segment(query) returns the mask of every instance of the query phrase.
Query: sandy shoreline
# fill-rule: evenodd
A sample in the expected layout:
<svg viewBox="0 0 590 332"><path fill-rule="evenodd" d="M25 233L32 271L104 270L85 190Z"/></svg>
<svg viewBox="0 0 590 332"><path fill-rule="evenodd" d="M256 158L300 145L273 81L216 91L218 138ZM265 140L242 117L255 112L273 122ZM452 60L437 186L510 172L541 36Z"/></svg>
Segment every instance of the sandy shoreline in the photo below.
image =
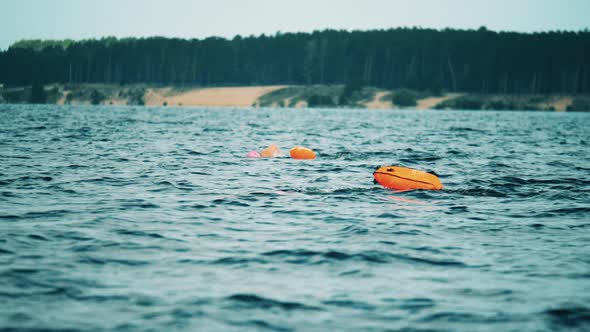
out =
<svg viewBox="0 0 590 332"><path fill-rule="evenodd" d="M161 106L165 104L171 106L225 106L246 107L255 105L259 98L264 95L287 86L254 86L250 87L225 87L203 88L197 88L186 91L176 91L172 87L160 88L151 88L147 89L145 97L145 104L149 106Z"/></svg>

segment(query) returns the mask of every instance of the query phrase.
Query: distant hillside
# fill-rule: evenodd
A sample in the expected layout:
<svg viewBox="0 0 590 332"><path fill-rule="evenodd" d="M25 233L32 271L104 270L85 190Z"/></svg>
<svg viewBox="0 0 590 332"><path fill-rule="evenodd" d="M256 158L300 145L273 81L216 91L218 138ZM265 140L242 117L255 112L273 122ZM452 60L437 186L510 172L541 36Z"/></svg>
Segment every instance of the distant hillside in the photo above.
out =
<svg viewBox="0 0 590 332"><path fill-rule="evenodd" d="M529 33L495 32L482 28L477 30L394 29L352 32L329 30L306 33L278 33L273 36L236 37L230 40L215 37L189 40L158 37L72 41L57 41L29 40L16 43L0 54L0 82L8 86L56 83L105 83L124 84L143 83L182 86L272 85L355 84L389 89L406 88L422 91L429 90L434 92L513 93L547 94L552 93L590 93L590 31Z"/></svg>

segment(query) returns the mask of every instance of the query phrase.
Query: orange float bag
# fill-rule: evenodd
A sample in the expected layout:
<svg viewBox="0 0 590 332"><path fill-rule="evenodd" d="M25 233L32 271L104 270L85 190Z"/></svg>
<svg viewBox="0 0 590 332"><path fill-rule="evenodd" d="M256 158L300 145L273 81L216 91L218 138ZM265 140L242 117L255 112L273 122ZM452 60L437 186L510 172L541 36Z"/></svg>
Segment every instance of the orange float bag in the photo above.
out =
<svg viewBox="0 0 590 332"><path fill-rule="evenodd" d="M298 146L296 146L290 150L290 156L294 159L315 159L316 157L316 153L310 149L304 147Z"/></svg>
<svg viewBox="0 0 590 332"><path fill-rule="evenodd" d="M409 168L397 166L383 166L376 170L373 174L375 181L384 187L396 190L410 190L414 189L435 190L440 190L444 188L438 177L434 174Z"/></svg>

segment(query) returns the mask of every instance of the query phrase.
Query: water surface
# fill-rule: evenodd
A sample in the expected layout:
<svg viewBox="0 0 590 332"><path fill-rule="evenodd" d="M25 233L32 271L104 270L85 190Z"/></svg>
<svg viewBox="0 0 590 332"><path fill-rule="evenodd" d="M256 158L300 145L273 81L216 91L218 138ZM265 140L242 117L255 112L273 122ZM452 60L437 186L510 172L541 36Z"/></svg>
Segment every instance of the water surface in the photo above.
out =
<svg viewBox="0 0 590 332"><path fill-rule="evenodd" d="M171 330L234 331L541 331L590 329L590 114L570 113L341 110L305 110L20 106L0 104L0 329L163 331ZM446 189L439 192L418 191L395 193L372 183L372 171L379 165L398 164L439 173ZM312 161L243 158L248 151L263 148L273 142L286 151L297 144L313 148L320 157Z"/></svg>

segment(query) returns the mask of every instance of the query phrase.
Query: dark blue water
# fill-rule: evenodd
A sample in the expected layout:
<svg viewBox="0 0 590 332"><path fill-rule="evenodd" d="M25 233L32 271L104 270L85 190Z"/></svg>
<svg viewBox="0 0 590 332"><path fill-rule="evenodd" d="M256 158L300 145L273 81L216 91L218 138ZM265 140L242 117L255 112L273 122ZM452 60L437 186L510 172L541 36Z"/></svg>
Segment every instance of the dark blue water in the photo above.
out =
<svg viewBox="0 0 590 332"><path fill-rule="evenodd" d="M590 330L590 114L572 113L332 110L200 109L24 106L0 106L0 330L145 331L537 331ZM396 164L438 172L445 186L444 191L395 193L373 184L372 173L377 165ZM285 151L298 144L315 149L320 157L312 161L243 158L248 151L276 143Z"/></svg>

